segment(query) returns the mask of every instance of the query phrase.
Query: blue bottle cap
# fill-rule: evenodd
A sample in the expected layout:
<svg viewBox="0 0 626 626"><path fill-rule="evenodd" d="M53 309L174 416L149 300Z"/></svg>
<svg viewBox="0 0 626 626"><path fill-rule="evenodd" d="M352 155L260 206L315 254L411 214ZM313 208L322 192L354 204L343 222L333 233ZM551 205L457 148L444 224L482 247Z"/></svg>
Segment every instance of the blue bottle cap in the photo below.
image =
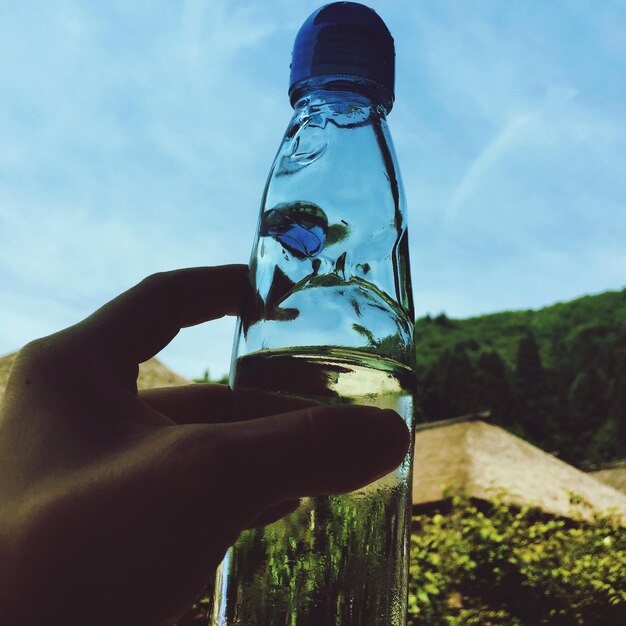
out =
<svg viewBox="0 0 626 626"><path fill-rule="evenodd" d="M361 80L375 89L368 90L377 95L390 111L394 97L395 52L393 39L383 20L370 8L356 2L335 2L318 9L304 22L295 39L292 55L289 95L293 105L307 89L304 81L317 77L331 77Z"/></svg>

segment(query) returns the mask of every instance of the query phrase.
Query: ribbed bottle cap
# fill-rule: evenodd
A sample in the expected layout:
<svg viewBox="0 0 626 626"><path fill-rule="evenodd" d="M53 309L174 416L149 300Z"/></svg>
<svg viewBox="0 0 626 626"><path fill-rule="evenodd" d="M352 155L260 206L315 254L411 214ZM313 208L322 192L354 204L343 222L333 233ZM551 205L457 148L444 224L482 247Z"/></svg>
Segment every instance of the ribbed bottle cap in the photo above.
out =
<svg viewBox="0 0 626 626"><path fill-rule="evenodd" d="M393 38L382 19L370 8L356 2L336 2L318 9L304 23L296 37L292 54L291 72L289 93L292 103L301 95L303 81L316 77L330 76L362 79L371 82L380 92L381 99L390 110L394 97L394 65L395 55Z"/></svg>

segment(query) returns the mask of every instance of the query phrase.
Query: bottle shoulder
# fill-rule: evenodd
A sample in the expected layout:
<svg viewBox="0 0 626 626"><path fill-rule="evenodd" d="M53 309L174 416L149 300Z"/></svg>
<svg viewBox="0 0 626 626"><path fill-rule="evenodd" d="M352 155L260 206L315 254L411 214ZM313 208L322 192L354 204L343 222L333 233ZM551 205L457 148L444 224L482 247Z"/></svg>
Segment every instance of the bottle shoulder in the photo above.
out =
<svg viewBox="0 0 626 626"><path fill-rule="evenodd" d="M404 211L404 199L399 169L388 125L382 107L365 98L333 94L332 97L310 97L300 102L301 106L297 107L284 135L268 178L268 187L277 187L279 195L284 195L283 187L295 183L303 192L317 185L344 191L351 189L357 194L381 205L382 196L391 196L394 202Z"/></svg>

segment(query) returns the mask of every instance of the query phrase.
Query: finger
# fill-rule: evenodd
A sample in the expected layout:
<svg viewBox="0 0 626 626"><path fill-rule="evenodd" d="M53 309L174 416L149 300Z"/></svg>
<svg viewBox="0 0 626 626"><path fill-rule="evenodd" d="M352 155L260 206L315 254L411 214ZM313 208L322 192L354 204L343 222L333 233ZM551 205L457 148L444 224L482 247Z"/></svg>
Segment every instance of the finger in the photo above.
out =
<svg viewBox="0 0 626 626"><path fill-rule="evenodd" d="M402 462L410 443L409 432L401 417L393 411L360 406L318 406L298 411L230 425L226 446L229 456L238 460L231 469L234 488L248 494L251 503L268 504L306 496L335 494L352 491L387 474Z"/></svg>
<svg viewBox="0 0 626 626"><path fill-rule="evenodd" d="M235 390L233 393L234 404L233 409L235 418L240 421L294 411L317 405L320 404L310 399L278 393L249 388L241 388Z"/></svg>
<svg viewBox="0 0 626 626"><path fill-rule="evenodd" d="M241 421L300 409L315 405L312 401L286 395L251 389L238 390L234 392L226 385L221 384L203 383L173 387L159 388L139 391L139 398L153 409L166 416L178 424L206 424L230 421Z"/></svg>
<svg viewBox="0 0 626 626"><path fill-rule="evenodd" d="M139 399L154 409L179 424L206 424L227 421L232 419L234 403L231 390L227 385L206 383L144 390L139 392Z"/></svg>
<svg viewBox="0 0 626 626"><path fill-rule="evenodd" d="M154 274L107 304L78 325L82 336L87 339L90 347L97 350L103 355L112 355L131 365L136 365L155 355L173 339L181 328L195 325L208 320L239 313L248 283L246 265L228 265L226 266L193 268Z"/></svg>

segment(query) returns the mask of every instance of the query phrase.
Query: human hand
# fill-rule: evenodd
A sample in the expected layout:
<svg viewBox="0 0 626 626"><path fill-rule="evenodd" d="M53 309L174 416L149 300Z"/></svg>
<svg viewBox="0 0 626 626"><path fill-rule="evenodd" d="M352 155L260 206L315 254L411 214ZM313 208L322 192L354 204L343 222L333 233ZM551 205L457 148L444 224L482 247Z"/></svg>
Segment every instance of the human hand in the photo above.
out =
<svg viewBox="0 0 626 626"><path fill-rule="evenodd" d="M184 327L237 312L248 282L244 265L174 271L149 277L77 325L29 344L16 357L0 414L0 581L0 625L50 624L104 626L171 624L192 604L228 548L243 529L274 521L297 507L299 497L349 492L393 470L401 461L410 442L404 422L394 412L355 406L294 408L269 395L245 407L235 406L229 388L221 385L196 385L136 393L137 366L161 350Z"/></svg>

